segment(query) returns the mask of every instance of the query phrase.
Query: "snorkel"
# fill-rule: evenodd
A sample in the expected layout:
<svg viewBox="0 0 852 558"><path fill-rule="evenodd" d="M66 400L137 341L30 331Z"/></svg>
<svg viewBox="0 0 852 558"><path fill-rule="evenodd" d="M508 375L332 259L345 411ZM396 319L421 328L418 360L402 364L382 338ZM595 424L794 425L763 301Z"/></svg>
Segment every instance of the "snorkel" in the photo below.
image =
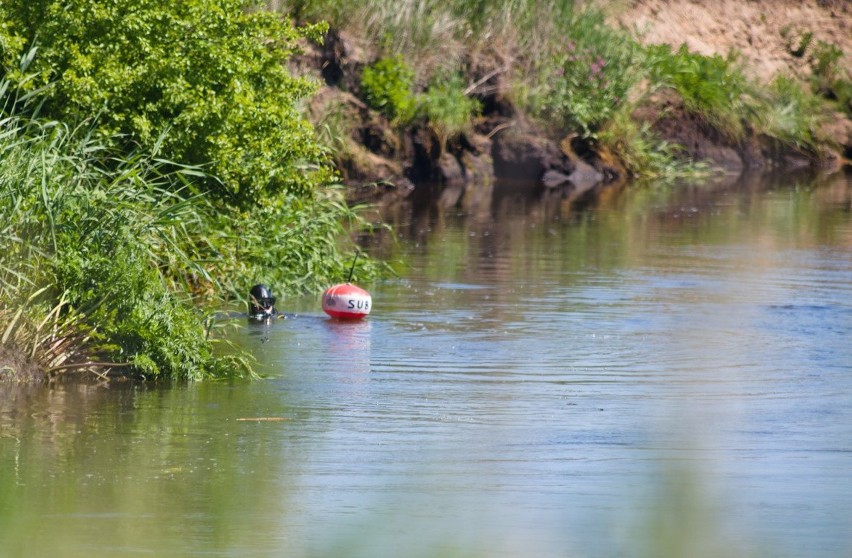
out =
<svg viewBox="0 0 852 558"><path fill-rule="evenodd" d="M264 321L272 317L275 313L274 305L276 300L269 289L264 284L257 284L251 288L249 293L248 312L249 318L260 321Z"/></svg>

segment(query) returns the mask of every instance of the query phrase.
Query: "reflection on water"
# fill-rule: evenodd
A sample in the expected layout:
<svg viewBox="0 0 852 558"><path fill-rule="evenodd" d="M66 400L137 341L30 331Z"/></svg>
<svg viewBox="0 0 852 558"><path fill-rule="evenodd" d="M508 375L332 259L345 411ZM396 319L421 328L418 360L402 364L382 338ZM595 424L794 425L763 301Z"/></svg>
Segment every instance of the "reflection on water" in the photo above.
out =
<svg viewBox="0 0 852 558"><path fill-rule="evenodd" d="M60 386L49 390L3 386L0 402L0 556L504 556L847 556L852 554L852 215L852 185L846 177L819 182L690 185L613 190L578 211L577 201L556 191L530 196L501 184L492 203L454 211L388 211L402 238L370 248L407 264L399 277L370 287L376 308L364 322L335 322L321 314L318 297L291 302L294 317L244 328L232 338L257 356L266 380L169 388Z"/></svg>

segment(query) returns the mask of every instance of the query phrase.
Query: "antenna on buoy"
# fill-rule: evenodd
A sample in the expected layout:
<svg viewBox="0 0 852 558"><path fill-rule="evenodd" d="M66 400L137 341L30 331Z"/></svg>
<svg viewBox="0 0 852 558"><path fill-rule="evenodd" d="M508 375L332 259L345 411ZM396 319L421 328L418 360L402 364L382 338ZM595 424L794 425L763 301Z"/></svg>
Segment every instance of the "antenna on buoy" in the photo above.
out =
<svg viewBox="0 0 852 558"><path fill-rule="evenodd" d="M360 254L360 250L357 250L350 269L349 272L346 283L350 283L352 278L352 277L357 260Z"/></svg>
<svg viewBox="0 0 852 558"><path fill-rule="evenodd" d="M357 260L361 250L357 250L348 274L346 284L337 284L329 288L323 293L322 302L323 311L333 318L353 320L361 319L369 314L372 306L372 300L370 294L365 290L351 284L352 277Z"/></svg>

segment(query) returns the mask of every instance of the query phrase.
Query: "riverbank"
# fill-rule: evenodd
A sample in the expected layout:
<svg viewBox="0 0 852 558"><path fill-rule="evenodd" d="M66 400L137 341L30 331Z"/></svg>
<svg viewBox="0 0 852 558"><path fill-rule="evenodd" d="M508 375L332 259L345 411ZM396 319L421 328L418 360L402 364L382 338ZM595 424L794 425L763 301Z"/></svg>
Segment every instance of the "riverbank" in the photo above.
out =
<svg viewBox="0 0 852 558"><path fill-rule="evenodd" d="M543 187L577 191L634 178L669 178L697 172L734 173L796 169L835 170L848 163L852 142L849 100L838 97L849 84L848 68L850 7L842 2L753 2L741 10L738 3L654 1L625 2L602 13L588 4L565 17L564 30L556 46L541 43L539 53L523 52L523 19L506 9L502 19L518 19L514 36L489 19L479 32L489 38L464 39L457 30L471 28L449 18L474 17L447 7L445 21L433 13L416 32L431 36L421 40L431 54L402 40L375 41L368 38L416 34L399 22L412 15L401 7L393 19L382 20L382 2L363 2L374 10L366 20L356 7L344 11L323 44L300 61L300 71L311 72L325 84L310 106L315 123L326 130L350 198L363 199L393 191L403 196L434 188L453 191L449 202L462 204L473 186L498 179L536 180ZM442 74L459 74L457 89L443 89L449 106L461 95L477 103L466 124L450 129L432 121L426 109L406 119L386 109L407 94L414 105L443 79ZM398 88L376 102L364 85L363 74L392 59L399 74L411 73L405 84L384 73L382 86ZM586 9L602 18L577 15ZM439 19L445 27L435 31Z"/></svg>
<svg viewBox="0 0 852 558"><path fill-rule="evenodd" d="M750 79L765 87L781 76L789 77L830 101L826 106L814 132L820 140L821 150L815 163L824 169L849 164L852 154L852 109L850 97L850 57L852 53L852 4L841 0L810 0L796 1L752 0L745 3L734 0L631 0L627 6L613 12L609 19L611 23L630 30L645 45L666 44L674 48L684 45L691 51L704 56L726 56L735 52ZM673 130L664 136L679 143L688 144L689 140ZM658 127L661 131L671 128L671 119L661 118ZM789 163L799 167L807 162L793 158ZM695 151L699 158L703 153L699 150ZM840 92L831 88L846 88Z"/></svg>
<svg viewBox="0 0 852 558"><path fill-rule="evenodd" d="M348 270L355 247L348 233L359 224L359 216L345 204L332 167L300 108L315 90L312 82L289 74L285 65L304 37L318 38L325 26L297 28L277 14L255 11L253 0L194 0L190 3L141 5L131 0L104 3L98 0L10 0L0 3L0 333L0 382L29 382L74 376L100 381L113 375L180 381L251 375L251 357L221 343L222 329L213 316L224 307L244 306L251 284L268 283L281 302L287 295L321 291ZM365 256L354 273L362 282L375 269Z"/></svg>

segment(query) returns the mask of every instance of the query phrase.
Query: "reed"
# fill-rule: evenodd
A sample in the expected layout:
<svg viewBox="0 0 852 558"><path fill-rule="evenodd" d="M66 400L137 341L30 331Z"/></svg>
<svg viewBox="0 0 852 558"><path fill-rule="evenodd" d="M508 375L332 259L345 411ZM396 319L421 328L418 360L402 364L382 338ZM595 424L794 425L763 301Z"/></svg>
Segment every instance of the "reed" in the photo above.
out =
<svg viewBox="0 0 852 558"><path fill-rule="evenodd" d="M130 365L151 376L163 374L181 378L196 378L217 367L193 306L168 288L189 271L201 269L179 246L191 246L193 241L186 230L201 219L198 202L177 195L181 171L162 171L165 165L149 157L134 155L121 159L91 136L87 127L72 129L55 122L42 122L24 117L8 116L0 144L0 219L5 224L0 241L5 249L0 257L0 323L4 324L2 344L15 347L47 373L78 369L93 370Z"/></svg>

